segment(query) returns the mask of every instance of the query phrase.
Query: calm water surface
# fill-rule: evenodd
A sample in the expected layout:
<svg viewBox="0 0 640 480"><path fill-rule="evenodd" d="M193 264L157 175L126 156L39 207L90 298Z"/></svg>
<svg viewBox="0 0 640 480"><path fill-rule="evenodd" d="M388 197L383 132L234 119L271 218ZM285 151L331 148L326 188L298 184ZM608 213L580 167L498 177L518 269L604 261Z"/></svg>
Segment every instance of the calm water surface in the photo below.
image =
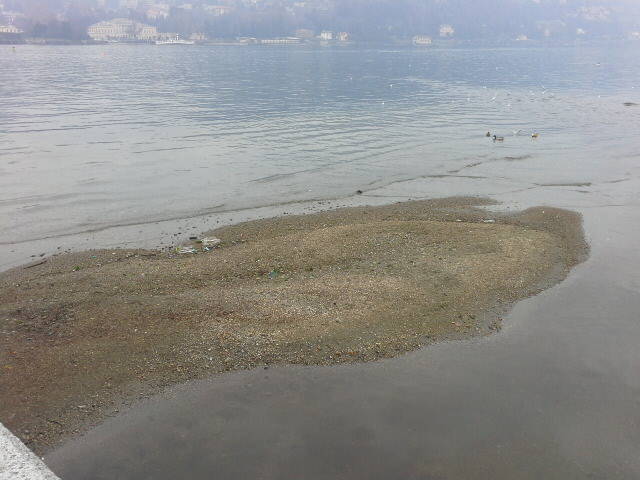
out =
<svg viewBox="0 0 640 480"><path fill-rule="evenodd" d="M595 479L639 479L640 470L640 106L624 107L623 102L640 103L640 49L628 47L466 50L420 50L193 47L182 49L117 46L0 49L0 268L61 248L169 243L201 229L246 218L319 207L317 202L303 207L286 204L298 200L334 198L328 205L369 204L456 194L488 195L509 209L551 204L581 211L592 250L590 258L559 285L515 306L498 335L466 342L444 343L387 361L337 367L285 367L228 374L175 387L164 394L138 404L46 456L47 463L64 479L260 479ZM507 138L496 145L483 136L488 129ZM360 188L365 194L345 199Z"/></svg>
<svg viewBox="0 0 640 480"><path fill-rule="evenodd" d="M623 178L628 172L619 159L636 155L640 139L640 108L623 107L625 100L640 103L640 56L635 46L531 49L332 49L221 47L165 48L153 46L114 45L87 47L0 47L0 268L27 260L29 256L73 245L73 236L86 238L111 227L177 219L300 200L344 197L359 189L367 192L394 182L427 176L475 174L464 166L480 162L499 162L495 177L510 176L514 162L521 162L515 184L526 187L540 183L585 183ZM495 145L482 136L488 130L507 137L505 144ZM540 132L540 141L531 142L530 133ZM104 241L94 239L88 246L103 246Z"/></svg>

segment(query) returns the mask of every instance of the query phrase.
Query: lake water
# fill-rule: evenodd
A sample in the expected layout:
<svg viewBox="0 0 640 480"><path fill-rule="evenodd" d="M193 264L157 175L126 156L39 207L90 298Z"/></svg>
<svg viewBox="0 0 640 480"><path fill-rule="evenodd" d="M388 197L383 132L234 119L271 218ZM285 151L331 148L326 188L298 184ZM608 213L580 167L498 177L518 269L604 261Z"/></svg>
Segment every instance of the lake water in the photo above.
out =
<svg viewBox="0 0 640 480"><path fill-rule="evenodd" d="M328 49L228 47L165 48L152 46L38 47L0 47L0 269L67 248L166 245L215 225L268 215L350 205L464 194L490 196L507 209L550 204L582 212L592 255L562 283L515 306L499 334L464 342L441 343L388 361L332 367L282 367L227 374L174 387L163 394L141 402L47 455L46 462L65 479L133 479L218 478L473 479L640 479L639 401L640 395L640 242L640 106L624 106L624 102L640 103L640 49L632 46L495 49ZM483 136L489 130L507 138L496 144Z"/></svg>
<svg viewBox="0 0 640 480"><path fill-rule="evenodd" d="M637 162L640 139L640 107L624 107L623 102L640 102L640 56L637 44L625 46L489 49L424 49L220 47L200 46L176 48L141 45L113 45L80 47L0 46L0 269L27 261L34 255L64 250L132 244L155 246L182 239L184 228L200 229L196 220L183 228L169 224L151 230L141 227L183 218L209 218L244 209L312 199L340 199L360 190L372 196L377 188L406 180L453 175L475 177L474 164L495 163L491 180L506 180L516 189L545 184L585 184L626 179ZM505 143L495 144L483 136L488 130L506 137ZM541 134L536 142L530 138L532 131Z"/></svg>

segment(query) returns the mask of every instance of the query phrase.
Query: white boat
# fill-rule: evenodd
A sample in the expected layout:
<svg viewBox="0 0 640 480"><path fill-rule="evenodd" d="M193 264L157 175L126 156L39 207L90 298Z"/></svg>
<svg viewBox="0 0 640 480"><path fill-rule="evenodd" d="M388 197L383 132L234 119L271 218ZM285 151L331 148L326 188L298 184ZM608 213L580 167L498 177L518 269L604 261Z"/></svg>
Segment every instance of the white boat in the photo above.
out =
<svg viewBox="0 0 640 480"><path fill-rule="evenodd" d="M424 35L417 35L413 37L412 41L413 45L418 46L428 46L432 45L432 38Z"/></svg>
<svg viewBox="0 0 640 480"><path fill-rule="evenodd" d="M196 42L189 40L185 40L180 38L179 35L177 35L173 38L165 40L158 40L154 43L157 45L192 45Z"/></svg>

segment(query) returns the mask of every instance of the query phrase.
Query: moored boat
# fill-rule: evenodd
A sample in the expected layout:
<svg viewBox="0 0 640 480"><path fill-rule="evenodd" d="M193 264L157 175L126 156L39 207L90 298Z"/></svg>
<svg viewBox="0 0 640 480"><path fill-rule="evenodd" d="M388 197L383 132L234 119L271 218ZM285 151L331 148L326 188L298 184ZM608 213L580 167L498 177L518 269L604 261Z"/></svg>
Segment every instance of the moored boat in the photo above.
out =
<svg viewBox="0 0 640 480"><path fill-rule="evenodd" d="M176 34L175 38L171 38L166 40L158 40L154 43L157 45L192 45L196 42L189 40L181 39L178 34L177 36Z"/></svg>

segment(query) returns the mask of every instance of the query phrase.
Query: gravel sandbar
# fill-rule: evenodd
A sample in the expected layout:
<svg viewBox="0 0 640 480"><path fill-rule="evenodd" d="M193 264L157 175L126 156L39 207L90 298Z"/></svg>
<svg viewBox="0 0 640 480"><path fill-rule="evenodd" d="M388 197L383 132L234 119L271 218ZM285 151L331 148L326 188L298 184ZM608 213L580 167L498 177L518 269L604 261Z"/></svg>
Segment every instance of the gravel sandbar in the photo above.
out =
<svg viewBox="0 0 640 480"><path fill-rule="evenodd" d="M434 342L484 335L500 329L500 316L512 303L559 282L587 253L579 214L544 206L513 214L495 214L476 207L489 201L466 198L455 198L371 207L348 208L322 213L253 221L220 229L211 233L222 240L219 246L202 253L202 244L194 243L197 254L135 250L100 250L57 256L0 274L0 420L39 454L63 440L114 414L141 397L156 393L166 386L222 372L278 364L327 364L368 361L397 355Z"/></svg>

